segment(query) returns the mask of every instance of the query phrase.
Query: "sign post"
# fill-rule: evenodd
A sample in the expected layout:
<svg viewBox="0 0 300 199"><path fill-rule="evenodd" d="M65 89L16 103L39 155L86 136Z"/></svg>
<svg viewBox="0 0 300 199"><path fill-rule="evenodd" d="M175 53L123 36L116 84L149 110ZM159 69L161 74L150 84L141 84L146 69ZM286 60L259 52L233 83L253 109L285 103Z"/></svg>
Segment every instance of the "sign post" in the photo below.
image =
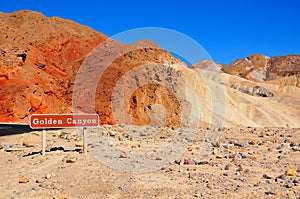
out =
<svg viewBox="0 0 300 199"><path fill-rule="evenodd" d="M87 152L87 129L85 126L83 129L83 151L85 155Z"/></svg>
<svg viewBox="0 0 300 199"><path fill-rule="evenodd" d="M43 129L42 134L42 156L45 156L46 148L46 131L47 130Z"/></svg>
<svg viewBox="0 0 300 199"><path fill-rule="evenodd" d="M87 151L87 127L95 127L99 126L99 116L96 114L43 114L34 114L30 116L30 121L29 121L31 129L43 129L42 134L42 154L44 157L46 150L46 129L63 128L74 128L83 127L83 151L86 155Z"/></svg>

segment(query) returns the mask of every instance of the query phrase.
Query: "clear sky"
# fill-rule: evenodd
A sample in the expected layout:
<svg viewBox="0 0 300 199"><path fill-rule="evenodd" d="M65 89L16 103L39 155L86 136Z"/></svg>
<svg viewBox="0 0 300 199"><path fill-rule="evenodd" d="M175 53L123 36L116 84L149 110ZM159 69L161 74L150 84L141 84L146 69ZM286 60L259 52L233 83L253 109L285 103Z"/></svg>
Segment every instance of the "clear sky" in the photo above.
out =
<svg viewBox="0 0 300 199"><path fill-rule="evenodd" d="M0 11L5 12L12 12L20 10L33 10L41 12L47 16L57 16L75 21L93 28L109 36L111 36L130 29L144 27L159 27L172 29L185 34L199 42L211 56L213 60L224 64L228 64L238 58L242 58L253 54L260 53L270 56L293 54L300 54L300 1L296 0L235 0L177 1L175 0L171 1L157 0L145 1L141 0L137 1L116 1L108 0L104 1L54 0L6 0L1 2L0 7Z"/></svg>

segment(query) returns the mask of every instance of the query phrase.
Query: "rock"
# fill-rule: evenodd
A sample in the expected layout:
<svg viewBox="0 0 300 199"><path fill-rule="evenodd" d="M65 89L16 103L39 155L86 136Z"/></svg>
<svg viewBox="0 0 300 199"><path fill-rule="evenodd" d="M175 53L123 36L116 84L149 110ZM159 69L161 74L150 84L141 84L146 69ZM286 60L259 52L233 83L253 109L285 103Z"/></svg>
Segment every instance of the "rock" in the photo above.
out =
<svg viewBox="0 0 300 199"><path fill-rule="evenodd" d="M216 154L216 158L221 159L223 158L223 155L221 153L217 153L219 154Z"/></svg>
<svg viewBox="0 0 300 199"><path fill-rule="evenodd" d="M20 148L16 148L10 147L12 148L6 148L5 151L8 152L20 151L24 150Z"/></svg>
<svg viewBox="0 0 300 199"><path fill-rule="evenodd" d="M223 144L219 141L215 141L211 143L213 147L219 147Z"/></svg>
<svg viewBox="0 0 300 199"><path fill-rule="evenodd" d="M196 158L192 158L192 160L197 166L200 162L200 160Z"/></svg>
<svg viewBox="0 0 300 199"><path fill-rule="evenodd" d="M117 135L117 132L115 131L109 131L109 135L113 137Z"/></svg>
<svg viewBox="0 0 300 199"><path fill-rule="evenodd" d="M45 182L45 179L43 178L38 178L37 180L36 178L36 183L41 183Z"/></svg>
<svg viewBox="0 0 300 199"><path fill-rule="evenodd" d="M132 147L129 152L129 154L133 155L134 153L135 155L135 151Z"/></svg>
<svg viewBox="0 0 300 199"><path fill-rule="evenodd" d="M293 187L293 183L288 183L284 186L287 188L292 188Z"/></svg>
<svg viewBox="0 0 300 199"><path fill-rule="evenodd" d="M23 143L24 146L29 147L34 147L35 145L36 144L32 141L27 141Z"/></svg>
<svg viewBox="0 0 300 199"><path fill-rule="evenodd" d="M246 147L250 144L247 142L244 142L240 143L234 143L234 145L242 148L245 147Z"/></svg>
<svg viewBox="0 0 300 199"><path fill-rule="evenodd" d="M184 164L189 165L195 165L195 163L192 159L188 158L186 159L184 159Z"/></svg>
<svg viewBox="0 0 300 199"><path fill-rule="evenodd" d="M275 178L278 179L285 180L286 179L286 175L284 174L281 175Z"/></svg>
<svg viewBox="0 0 300 199"><path fill-rule="evenodd" d="M29 178L25 176L19 176L19 183L28 183L29 182Z"/></svg>
<svg viewBox="0 0 300 199"><path fill-rule="evenodd" d="M69 157L66 159L66 163L75 163L77 159L78 158L73 157Z"/></svg>
<svg viewBox="0 0 300 199"><path fill-rule="evenodd" d="M128 153L124 151L122 151L119 157L120 158L129 158L130 157Z"/></svg>
<svg viewBox="0 0 300 199"><path fill-rule="evenodd" d="M174 161L174 163L180 165L180 164L182 160L180 159L178 159Z"/></svg>
<svg viewBox="0 0 300 199"><path fill-rule="evenodd" d="M295 176L297 172L296 171L295 169L289 169L286 173L286 175L291 176Z"/></svg>
<svg viewBox="0 0 300 199"><path fill-rule="evenodd" d="M237 170L235 170L239 172L244 170L242 166L243 165L239 165Z"/></svg>
<svg viewBox="0 0 300 199"><path fill-rule="evenodd" d="M191 179L193 178L193 176L192 172L188 172L188 178Z"/></svg>
<svg viewBox="0 0 300 199"><path fill-rule="evenodd" d="M209 183L207 183L207 188L212 189L213 188L211 184Z"/></svg>
<svg viewBox="0 0 300 199"><path fill-rule="evenodd" d="M51 174L47 174L45 177L46 179L50 179L52 175Z"/></svg>
<svg viewBox="0 0 300 199"><path fill-rule="evenodd" d="M245 158L247 158L247 155L244 153L239 153L240 157L244 159Z"/></svg>
<svg viewBox="0 0 300 199"><path fill-rule="evenodd" d="M37 192L39 191L39 188L35 187L32 187L31 190Z"/></svg>
<svg viewBox="0 0 300 199"><path fill-rule="evenodd" d="M203 165L208 164L210 163L207 161L201 161L200 160L199 165Z"/></svg>
<svg viewBox="0 0 300 199"><path fill-rule="evenodd" d="M252 145L256 145L257 143L257 141L253 140L249 141L249 144Z"/></svg>
<svg viewBox="0 0 300 199"><path fill-rule="evenodd" d="M113 147L114 145L114 143L110 141L108 142L108 146Z"/></svg>
<svg viewBox="0 0 300 199"><path fill-rule="evenodd" d="M290 147L294 147L298 145L294 142L291 142L290 145Z"/></svg>
<svg viewBox="0 0 300 199"><path fill-rule="evenodd" d="M262 155L265 157L269 157L270 155L270 153L268 152Z"/></svg>
<svg viewBox="0 0 300 199"><path fill-rule="evenodd" d="M268 179L272 179L273 177L271 175L267 174L263 174L263 178Z"/></svg>
<svg viewBox="0 0 300 199"><path fill-rule="evenodd" d="M273 191L268 191L266 192L265 193L265 194L271 196L271 195L275 195Z"/></svg>
<svg viewBox="0 0 300 199"><path fill-rule="evenodd" d="M75 144L76 147L83 147L84 144L83 141L79 140L81 141L76 141Z"/></svg>
<svg viewBox="0 0 300 199"><path fill-rule="evenodd" d="M170 172L174 170L170 168L166 168L165 172L169 173Z"/></svg>
<svg viewBox="0 0 300 199"><path fill-rule="evenodd" d="M227 170L229 170L231 166L230 164L227 164L224 169Z"/></svg>

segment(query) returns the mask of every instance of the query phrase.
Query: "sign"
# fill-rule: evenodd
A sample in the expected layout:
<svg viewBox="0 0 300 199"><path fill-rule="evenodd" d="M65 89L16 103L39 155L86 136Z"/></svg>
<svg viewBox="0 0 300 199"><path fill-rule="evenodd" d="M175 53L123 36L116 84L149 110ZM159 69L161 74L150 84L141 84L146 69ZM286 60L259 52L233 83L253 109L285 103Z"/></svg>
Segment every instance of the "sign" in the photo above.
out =
<svg viewBox="0 0 300 199"><path fill-rule="evenodd" d="M33 129L37 129L58 128L66 128L85 127L94 127L99 126L99 118L98 114L75 114L77 115L71 114L34 114L30 116L30 127Z"/></svg>

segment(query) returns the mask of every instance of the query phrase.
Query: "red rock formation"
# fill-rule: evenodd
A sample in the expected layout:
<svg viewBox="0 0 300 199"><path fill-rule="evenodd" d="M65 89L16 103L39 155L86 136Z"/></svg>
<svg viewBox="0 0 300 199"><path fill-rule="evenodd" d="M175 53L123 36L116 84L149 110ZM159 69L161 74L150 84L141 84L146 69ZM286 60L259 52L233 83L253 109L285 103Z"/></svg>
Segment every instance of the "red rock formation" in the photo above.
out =
<svg viewBox="0 0 300 199"><path fill-rule="evenodd" d="M1 122L27 122L29 114L38 113L65 113L71 111L72 83L74 79L76 72L85 56L96 46L106 38L106 36L91 29L70 21L61 19L57 17L47 18L40 13L29 11L22 11L9 14L0 13L0 83L1 87L0 92L0 114Z"/></svg>
<svg viewBox="0 0 300 199"><path fill-rule="evenodd" d="M29 11L21 11L9 14L0 13L0 48L1 52L0 59L0 122L28 122L28 118L30 114L39 113L68 113L72 112L72 95L74 82L79 68L83 60L93 49L108 37L87 27L85 27L74 22L55 17L48 18L40 13ZM115 60L105 73L99 83L96 95L97 100L95 106L96 110L100 115L102 123L115 123L111 113L111 102L110 98L115 85L119 78L128 71L139 65L153 63L176 63L180 61L174 58L169 52L162 50L156 45L152 44L155 48L140 48L141 45L149 46L151 42L144 41L136 44L135 51L129 52ZM131 114L135 117L138 124L146 124L148 119L148 115L133 110ZM157 88L146 89L149 94L157 91ZM141 99L139 92L135 93L137 99ZM171 110L175 110L178 107L174 106ZM123 47L127 45L121 44Z"/></svg>

